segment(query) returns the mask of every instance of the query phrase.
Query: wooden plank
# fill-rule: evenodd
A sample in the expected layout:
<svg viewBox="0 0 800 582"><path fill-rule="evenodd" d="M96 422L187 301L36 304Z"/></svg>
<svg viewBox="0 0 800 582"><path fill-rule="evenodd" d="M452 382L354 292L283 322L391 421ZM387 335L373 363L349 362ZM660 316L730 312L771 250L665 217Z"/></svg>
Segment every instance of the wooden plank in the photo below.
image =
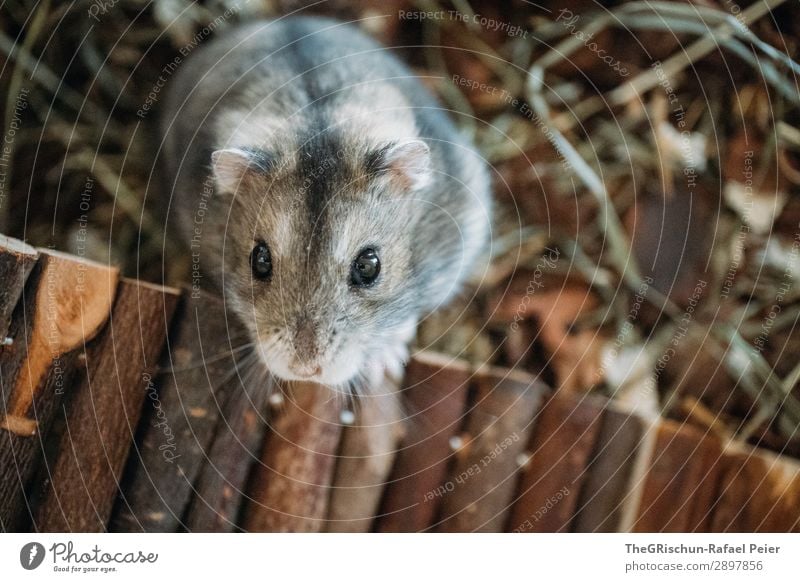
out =
<svg viewBox="0 0 800 582"><path fill-rule="evenodd" d="M623 510L629 494L631 477L645 428L644 421L635 415L616 409L609 402L604 412L597 445L597 452L588 468L588 476L581 493L574 524L574 532L618 532L622 522Z"/></svg>
<svg viewBox="0 0 800 582"><path fill-rule="evenodd" d="M241 383L228 397L224 405L224 411L217 425L213 444L194 488L193 498L185 518L185 526L188 531L199 532L228 532L236 529L236 520L242 504L243 492L252 467L258 460L265 433L268 427L266 405L273 382L267 380L268 374L260 360L251 364L259 369L246 370L240 377Z"/></svg>
<svg viewBox="0 0 800 582"><path fill-rule="evenodd" d="M244 511L242 528L251 532L316 532L324 530L336 455L341 435L340 406L329 388L309 383L295 383L285 401L284 409L273 423L264 444L260 463L255 466L248 488L249 501Z"/></svg>
<svg viewBox="0 0 800 582"><path fill-rule="evenodd" d="M356 402L354 423L344 429L334 477L327 523L327 531L357 533L370 531L395 459L398 445L403 436L403 416L396 383L387 378L384 386L364 395Z"/></svg>
<svg viewBox="0 0 800 582"><path fill-rule="evenodd" d="M548 389L532 375L508 369L486 367L476 374L477 392L475 405L470 411L463 445L456 455L456 463L448 478L453 490L444 495L441 518L437 530L444 532L501 532L508 519L508 512L517 487L520 456L524 454L533 428L533 420Z"/></svg>
<svg viewBox="0 0 800 582"><path fill-rule="evenodd" d="M126 532L137 531L172 532L183 528L182 518L192 496L192 489L210 450L223 404L230 393L238 388L237 364L244 351L235 349L250 340L245 331L235 320L226 318L225 309L221 299L208 293L200 293L193 296L186 291L161 361L162 373L157 377L154 389L149 389L135 446L130 455L123 480L122 495L110 525L112 531Z"/></svg>
<svg viewBox="0 0 800 582"><path fill-rule="evenodd" d="M466 364L438 354L421 353L413 358L407 368L403 394L408 413L406 421L406 433L385 493L376 527L380 532L421 532L432 526L439 509L452 456L451 439L461 433L472 369Z"/></svg>
<svg viewBox="0 0 800 582"><path fill-rule="evenodd" d="M785 458L747 447L738 446L724 452L718 499L714 506L710 530L720 532L775 532L779 533L800 532L800 465Z"/></svg>
<svg viewBox="0 0 800 582"><path fill-rule="evenodd" d="M696 459L696 478L697 484L692 492L690 490L690 502L688 506L688 520L687 531L694 532L709 533L714 531L712 527L713 509L719 494L723 465L722 444L718 437L710 432L702 440Z"/></svg>
<svg viewBox="0 0 800 582"><path fill-rule="evenodd" d="M32 247L20 241L0 234L0 287L0 347L4 344L8 334L13 312L22 295L25 284L38 259L38 252Z"/></svg>
<svg viewBox="0 0 800 582"><path fill-rule="evenodd" d="M528 448L530 459L523 469L518 493L507 528L516 532L549 532L570 531L573 517L578 506L581 489L588 476L587 468L592 460L600 430L603 404L596 399L586 396L560 391L548 400L537 419L532 438Z"/></svg>
<svg viewBox="0 0 800 582"><path fill-rule="evenodd" d="M54 464L49 471L51 479L45 490L34 521L36 529L43 532L88 532L105 531L118 489L121 476L136 430L152 374L166 339L171 318L179 297L179 291L124 279L120 284L108 324L87 351L87 361L74 387L65 411L65 431L60 436Z"/></svg>
<svg viewBox="0 0 800 582"><path fill-rule="evenodd" d="M716 437L704 434L695 428L664 419L659 425L656 443L643 488L637 517L632 530L639 532L687 532L707 530L710 525L708 521L714 497L716 493L720 476L721 444Z"/></svg>
<svg viewBox="0 0 800 582"><path fill-rule="evenodd" d="M64 392L70 389L77 351L95 336L108 318L117 285L118 273L115 269L52 251L40 250L40 259L29 278L24 305L15 311L10 331L13 343L0 354L0 377L3 408L0 412L0 522L5 529L19 529L30 515L25 491L41 460L48 431L55 411Z"/></svg>

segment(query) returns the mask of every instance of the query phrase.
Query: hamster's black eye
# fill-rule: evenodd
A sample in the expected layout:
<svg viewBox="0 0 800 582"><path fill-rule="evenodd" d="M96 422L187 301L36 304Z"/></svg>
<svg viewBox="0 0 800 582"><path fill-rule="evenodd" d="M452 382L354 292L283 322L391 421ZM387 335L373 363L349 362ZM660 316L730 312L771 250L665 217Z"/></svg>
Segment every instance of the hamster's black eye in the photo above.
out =
<svg viewBox="0 0 800 582"><path fill-rule="evenodd" d="M257 244L252 250L250 260L252 272L255 278L262 280L266 280L272 275L272 262L270 250L266 243L262 241Z"/></svg>
<svg viewBox="0 0 800 582"><path fill-rule="evenodd" d="M373 248L368 248L361 251L352 264L350 277L352 285L359 287L366 287L374 283L380 273L381 267L379 257Z"/></svg>

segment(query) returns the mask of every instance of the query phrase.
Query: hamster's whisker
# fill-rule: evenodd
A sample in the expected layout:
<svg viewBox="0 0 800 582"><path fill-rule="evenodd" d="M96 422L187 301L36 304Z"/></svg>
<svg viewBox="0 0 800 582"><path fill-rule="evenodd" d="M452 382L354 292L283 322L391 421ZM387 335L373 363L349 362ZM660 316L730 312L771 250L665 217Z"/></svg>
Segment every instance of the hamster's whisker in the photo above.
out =
<svg viewBox="0 0 800 582"><path fill-rule="evenodd" d="M255 347L255 342L250 341L227 350L222 351L210 356L205 356L197 360L194 360L183 366L178 367L172 366L159 366L157 369L157 374L170 373L179 373L199 368L211 363L217 362L242 351Z"/></svg>
<svg viewBox="0 0 800 582"><path fill-rule="evenodd" d="M248 356L248 360L243 366L242 381L249 398L251 390L260 390L264 389L263 384L268 375L266 367L260 361L257 354L254 352Z"/></svg>
<svg viewBox="0 0 800 582"><path fill-rule="evenodd" d="M360 370L355 376L345 383L345 388L344 392L346 397L346 405L349 410L355 411L358 409L361 396L362 380Z"/></svg>
<svg viewBox="0 0 800 582"><path fill-rule="evenodd" d="M247 384L246 380L243 376L257 364L257 359L258 357L255 351L248 353L242 358L240 360L234 361L229 370L225 374L217 383L213 388L213 392L216 392L221 386L229 381L235 376L239 376L241 383L246 386Z"/></svg>

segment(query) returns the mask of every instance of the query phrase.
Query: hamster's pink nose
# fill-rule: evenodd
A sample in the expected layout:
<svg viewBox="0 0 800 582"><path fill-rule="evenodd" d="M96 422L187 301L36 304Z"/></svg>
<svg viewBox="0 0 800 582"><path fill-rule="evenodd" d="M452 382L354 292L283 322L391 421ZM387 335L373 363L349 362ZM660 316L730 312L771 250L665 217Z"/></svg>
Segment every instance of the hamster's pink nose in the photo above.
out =
<svg viewBox="0 0 800 582"><path fill-rule="evenodd" d="M298 376L305 378L309 378L320 375L322 371L320 365L305 365L301 363L296 360L294 360L290 366L291 371Z"/></svg>

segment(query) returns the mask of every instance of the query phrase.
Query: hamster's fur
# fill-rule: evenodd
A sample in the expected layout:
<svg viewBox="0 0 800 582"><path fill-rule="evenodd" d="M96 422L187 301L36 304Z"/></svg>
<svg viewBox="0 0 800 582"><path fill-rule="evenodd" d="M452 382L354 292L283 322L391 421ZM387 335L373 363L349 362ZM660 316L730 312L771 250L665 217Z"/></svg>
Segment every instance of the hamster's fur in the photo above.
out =
<svg viewBox="0 0 800 582"><path fill-rule="evenodd" d="M352 25L328 19L299 17L252 23L221 35L189 56L169 83L161 119L163 165L168 179L169 218L193 253L204 276L214 280L250 333L253 344L272 373L287 380L302 379L344 387L359 379L370 381L387 367L396 369L403 360L419 319L450 300L473 269L490 236L490 189L486 164L454 127L446 111L402 62ZM355 259L364 248L374 249L380 260L380 275L371 286L353 286L350 274ZM254 278L250 254L261 241L268 246L273 270L267 281Z"/></svg>

